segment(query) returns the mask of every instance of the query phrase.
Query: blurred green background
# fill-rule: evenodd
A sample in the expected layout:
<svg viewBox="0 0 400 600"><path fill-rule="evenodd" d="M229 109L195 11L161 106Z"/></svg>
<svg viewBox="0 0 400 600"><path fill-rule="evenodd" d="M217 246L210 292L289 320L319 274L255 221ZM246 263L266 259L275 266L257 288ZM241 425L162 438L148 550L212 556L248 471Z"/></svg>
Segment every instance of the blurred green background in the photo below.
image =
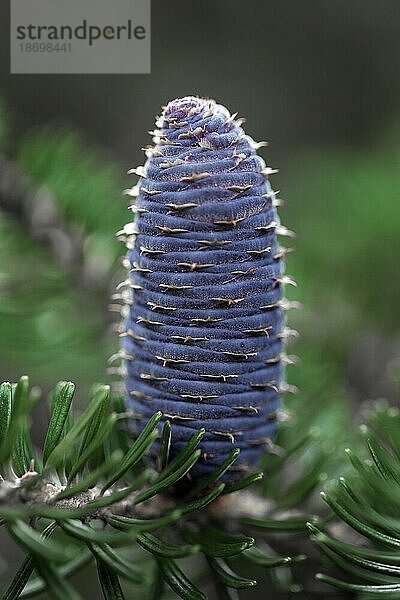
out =
<svg viewBox="0 0 400 600"><path fill-rule="evenodd" d="M383 396L391 403L397 403L396 374L400 368L400 74L400 3L396 0L306 0L287 2L267 0L263 2L152 0L152 75L77 76L9 75L8 17L6 5L1 6L0 145L0 376L12 380L25 372L46 391L58 379L74 379L82 398L92 381L107 381L106 360L119 346L108 307L115 283L122 277L118 258L124 249L113 236L131 216L120 190L135 183L125 175L127 169L144 163L142 147L149 143L155 115L168 100L187 94L210 96L246 118L245 130L256 139L271 142L261 153L268 164L281 170L271 181L286 203L280 212L283 223L297 232L296 252L288 255L288 272L298 281L298 288L288 290L289 298L301 301L304 309L290 313L289 326L299 330L302 336L290 350L301 358L300 366L288 368L288 381L298 386L301 393L285 402L294 417L294 427L315 424L322 428L324 443L332 442L339 461L364 404Z"/></svg>

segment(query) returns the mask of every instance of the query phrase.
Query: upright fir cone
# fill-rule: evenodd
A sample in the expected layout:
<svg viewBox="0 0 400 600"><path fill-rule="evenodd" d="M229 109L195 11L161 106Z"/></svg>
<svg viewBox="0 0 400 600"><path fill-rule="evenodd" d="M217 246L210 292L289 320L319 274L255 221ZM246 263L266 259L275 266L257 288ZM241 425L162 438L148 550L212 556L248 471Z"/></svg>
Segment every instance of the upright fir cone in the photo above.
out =
<svg viewBox="0 0 400 600"><path fill-rule="evenodd" d="M273 172L255 152L260 145L242 131L240 120L212 100L189 96L169 102L156 122L157 129L152 133L154 145L146 149L148 159L144 167L130 170L141 177L138 184L126 193L137 198L132 208L137 217L123 229L127 240L129 277L123 284L129 289L123 338L128 404L135 414L134 426L140 431L150 416L159 409L172 424L171 458L177 453L202 426L207 431L201 442L202 456L190 472L192 477L201 477L222 463L237 446L240 456L224 475L225 479L238 475L255 464L276 433L285 358L283 354L284 311L290 304L282 298L283 285L292 281L283 275L282 257L286 250L277 244L277 235L292 233L280 225L276 210L278 202L267 178Z"/></svg>

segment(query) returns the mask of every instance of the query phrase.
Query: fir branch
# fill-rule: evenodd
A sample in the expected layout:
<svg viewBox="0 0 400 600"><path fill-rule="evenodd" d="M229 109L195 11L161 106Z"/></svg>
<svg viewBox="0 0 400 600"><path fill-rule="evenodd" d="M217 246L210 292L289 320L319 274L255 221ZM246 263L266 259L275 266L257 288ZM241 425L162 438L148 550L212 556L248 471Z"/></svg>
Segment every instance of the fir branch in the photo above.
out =
<svg viewBox="0 0 400 600"><path fill-rule="evenodd" d="M331 482L322 496L338 520L335 528L312 524L308 525L314 543L321 553L349 578L346 581L319 573L316 577L321 581L343 590L361 594L384 595L390 598L397 598L399 591L398 579L399 575L400 522L398 517L400 508L400 456L398 451L400 447L400 417L397 409L388 407L385 403L380 403L369 414L368 420L369 424L361 426L361 432L369 453L369 459L347 450L352 467L348 474L337 481ZM332 532L338 530L338 523L344 533L344 539L338 539ZM356 532L357 537L349 535L351 529Z"/></svg>
<svg viewBox="0 0 400 600"><path fill-rule="evenodd" d="M121 448L117 417L111 407L121 406L105 386L94 386L86 411L76 418L71 414L74 385L70 382L59 382L52 396L50 422L42 451L35 448L36 461L33 465L30 444L23 442L23 450L30 467L20 477L14 472L15 456L13 448L18 441L22 423L27 423L33 404L27 378L23 377L16 385L4 384L0 387L0 418L3 425L0 455L4 478L0 483L0 516L13 538L28 553L3 596L3 600L11 600L36 594L45 587L55 598L80 597L69 582L69 575L91 562L97 565L101 590L105 598L124 598L120 581L127 580L159 591L161 579L181 598L206 597L199 588L196 575L188 576L176 561L183 557L200 557L211 578L215 577L219 586L228 589L252 587L256 581L238 576L224 561L231 556L239 556L271 571L294 564L297 558L281 556L271 549L265 554L266 544L262 527L258 528L261 545L257 547L254 538L240 534L243 516L271 514L272 502L242 488L257 484L259 473L229 487L218 481L222 471L218 468L196 497L187 487L176 487L199 458L196 448L202 437L202 431L170 462L161 446L158 472L147 467L146 455L160 432L157 426L162 414L156 413L140 436L124 452ZM157 571L149 570L145 555L150 555L157 566ZM34 571L40 578L27 583ZM51 522L45 530L41 524ZM227 509L231 518L226 520Z"/></svg>

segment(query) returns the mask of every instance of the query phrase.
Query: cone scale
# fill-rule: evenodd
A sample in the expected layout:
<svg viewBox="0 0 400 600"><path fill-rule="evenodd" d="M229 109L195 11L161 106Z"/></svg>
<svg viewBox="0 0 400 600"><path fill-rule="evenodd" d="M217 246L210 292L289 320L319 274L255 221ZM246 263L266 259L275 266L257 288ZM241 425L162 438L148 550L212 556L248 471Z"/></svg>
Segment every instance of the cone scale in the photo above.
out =
<svg viewBox="0 0 400 600"><path fill-rule="evenodd" d="M200 444L202 455L190 472L192 478L202 477L222 463L235 448L240 448L240 455L223 477L235 477L251 469L271 442L277 429L277 412L280 406L279 391L283 381L284 283L290 280L283 275L282 250L277 241L277 234L288 232L280 225L276 210L277 201L268 180L272 171L256 153L257 144L243 132L239 121L224 108L213 101L190 96L168 103L155 125L159 128L152 133L154 144L146 150L148 159L144 167L131 170L140 176L139 184L127 192L135 198L132 209L137 216L125 228L128 250L126 262L129 272L125 290L126 306L123 338L128 406L135 412L134 426L139 433L153 413L160 409L172 425L171 458L175 455L200 428L207 430Z"/></svg>

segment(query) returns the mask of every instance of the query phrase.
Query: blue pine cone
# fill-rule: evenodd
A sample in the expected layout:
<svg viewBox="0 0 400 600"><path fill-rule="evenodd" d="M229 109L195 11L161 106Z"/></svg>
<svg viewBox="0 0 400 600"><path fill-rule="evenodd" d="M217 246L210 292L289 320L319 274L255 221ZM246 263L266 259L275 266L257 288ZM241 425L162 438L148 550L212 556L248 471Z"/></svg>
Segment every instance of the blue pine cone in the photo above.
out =
<svg viewBox="0 0 400 600"><path fill-rule="evenodd" d="M155 125L159 128L152 133L154 145L146 149L146 166L131 170L141 177L137 185L127 192L137 198L131 208L136 214L135 222L126 226L128 246L127 264L130 274L125 284L129 289L123 338L128 404L135 414L134 425L139 432L150 416L159 409L172 425L171 458L175 455L201 427L207 431L201 443L202 455L190 473L192 477L202 477L222 463L236 447L242 451L223 478L230 478L253 467L275 435L283 376L284 311L287 307L282 295L283 285L291 280L283 275L282 249L277 242L277 234L291 233L280 225L276 210L277 201L267 178L273 172L255 152L259 145L243 132L239 121L224 107L210 100L189 96L169 102Z"/></svg>

